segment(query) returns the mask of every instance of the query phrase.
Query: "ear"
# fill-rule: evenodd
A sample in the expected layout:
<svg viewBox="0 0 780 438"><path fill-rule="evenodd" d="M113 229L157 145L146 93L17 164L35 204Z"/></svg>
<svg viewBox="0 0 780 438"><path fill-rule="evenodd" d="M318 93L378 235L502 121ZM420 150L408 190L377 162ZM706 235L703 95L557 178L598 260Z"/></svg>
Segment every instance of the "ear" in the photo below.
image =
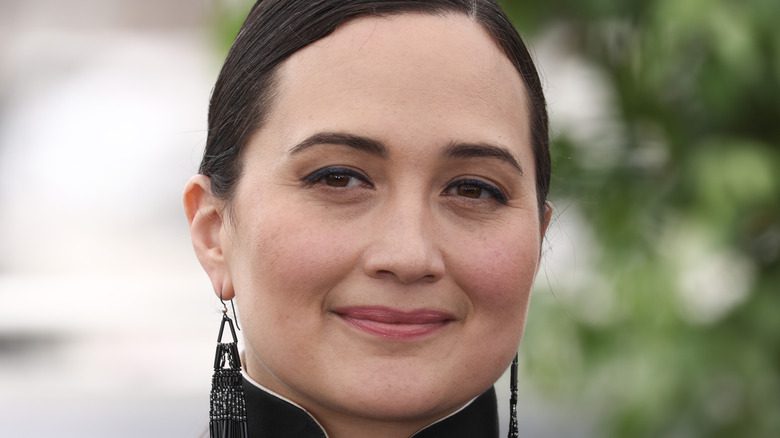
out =
<svg viewBox="0 0 780 438"><path fill-rule="evenodd" d="M192 242L197 258L211 280L215 294L225 300L231 300L235 295L225 257L225 241L223 231L223 221L224 201L212 195L210 178L203 175L195 175L186 184L183 195L183 203L185 212L189 225Z"/></svg>
<svg viewBox="0 0 780 438"><path fill-rule="evenodd" d="M542 247L545 235L551 222L553 210L553 206L549 201L545 201L543 208L543 213L541 218L540 229L540 237L539 258L541 261L542 251ZM541 263L538 263L536 269L537 274L540 267L541 267Z"/></svg>
<svg viewBox="0 0 780 438"><path fill-rule="evenodd" d="M540 233L542 240L545 236L548 228L551 222L553 211L554 209L552 203L549 201L545 201L543 215L542 220L540 226Z"/></svg>

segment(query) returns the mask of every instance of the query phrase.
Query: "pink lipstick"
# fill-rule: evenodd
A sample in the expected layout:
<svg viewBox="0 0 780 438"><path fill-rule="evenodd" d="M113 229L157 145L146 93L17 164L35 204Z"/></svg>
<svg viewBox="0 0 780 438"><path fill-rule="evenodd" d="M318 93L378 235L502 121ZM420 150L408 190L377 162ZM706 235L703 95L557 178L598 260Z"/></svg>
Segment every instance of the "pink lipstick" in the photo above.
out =
<svg viewBox="0 0 780 438"><path fill-rule="evenodd" d="M453 315L446 312L430 309L417 309L408 311L379 306L359 306L357 307L346 307L334 309L333 312L348 324L360 330L373 335L396 340L412 340L421 338L441 329L456 319Z"/></svg>

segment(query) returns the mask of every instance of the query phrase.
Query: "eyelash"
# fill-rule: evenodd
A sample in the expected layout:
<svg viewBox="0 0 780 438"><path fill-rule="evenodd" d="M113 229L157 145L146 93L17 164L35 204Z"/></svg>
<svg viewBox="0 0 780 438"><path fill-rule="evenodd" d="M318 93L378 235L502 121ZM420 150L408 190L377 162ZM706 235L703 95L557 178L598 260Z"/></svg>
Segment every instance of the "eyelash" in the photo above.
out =
<svg viewBox="0 0 780 438"><path fill-rule="evenodd" d="M373 184L369 181L367 177L361 173L352 169L343 167L328 167L319 169L306 176L302 180L306 186L312 186L323 182L326 177L333 176L344 176L357 179L364 184L372 188L373 188Z"/></svg>
<svg viewBox="0 0 780 438"><path fill-rule="evenodd" d="M332 176L344 176L357 179L363 184L373 189L373 185L365 175L352 169L344 167L326 167L317 170L302 178L303 185L310 187L324 182L325 178ZM503 191L494 185L478 179L468 178L456 180L451 182L445 187L444 192L450 196L449 191L465 185L473 186L485 191L498 203L506 205L508 202L508 197ZM342 187L333 187L337 189ZM480 198L471 198L475 200Z"/></svg>
<svg viewBox="0 0 780 438"><path fill-rule="evenodd" d="M453 181L447 185L444 192L448 192L453 189L466 185L474 186L482 190L487 191L490 196L498 203L506 205L508 202L508 197L503 191L494 185L478 179L471 179L470 178Z"/></svg>

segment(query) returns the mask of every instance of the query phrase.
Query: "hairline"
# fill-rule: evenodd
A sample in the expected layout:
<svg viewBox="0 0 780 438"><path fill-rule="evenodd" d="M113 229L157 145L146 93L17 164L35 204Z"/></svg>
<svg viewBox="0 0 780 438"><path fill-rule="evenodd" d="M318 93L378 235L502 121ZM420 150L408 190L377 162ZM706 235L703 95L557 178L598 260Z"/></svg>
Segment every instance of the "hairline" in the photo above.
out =
<svg viewBox="0 0 780 438"><path fill-rule="evenodd" d="M530 91L525 79L499 40L492 32L487 22L479 19L479 6L476 0L472 0L468 11L460 10L453 6L438 5L428 10L411 8L407 10L386 11L371 13L367 13L344 19L329 32L317 39L297 49L271 69L263 80L267 82L263 88L263 92L259 95L253 105L257 111L255 125L249 128L250 132L245 138L244 143L239 146L239 150L235 160L235 181L229 192L216 194L224 203L228 213L234 213L232 202L239 184L242 179L244 168L244 156L255 135L264 128L264 122L269 114L274 110L281 80L280 71L290 58L306 48L332 35L346 25L360 19L379 18L391 18L403 15L420 15L445 17L449 15L457 15L464 16L479 25L513 67L523 86L523 99L527 111L529 144L535 157L536 153L534 146L533 123L532 118L535 112L531 100ZM539 189L535 183L535 189L538 193Z"/></svg>

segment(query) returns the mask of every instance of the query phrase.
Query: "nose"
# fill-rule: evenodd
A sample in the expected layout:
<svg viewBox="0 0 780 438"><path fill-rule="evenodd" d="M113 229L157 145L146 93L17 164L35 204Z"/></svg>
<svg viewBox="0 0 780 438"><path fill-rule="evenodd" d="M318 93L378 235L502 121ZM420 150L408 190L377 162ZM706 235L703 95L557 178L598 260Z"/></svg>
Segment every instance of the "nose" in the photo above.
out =
<svg viewBox="0 0 780 438"><path fill-rule="evenodd" d="M430 209L423 201L409 200L405 202L389 202L384 208L377 212L376 220L373 225L371 241L364 254L364 271L368 276L379 279L391 279L402 284L411 284L421 282L435 282L443 277L445 270L444 258L438 243L436 228Z"/></svg>

